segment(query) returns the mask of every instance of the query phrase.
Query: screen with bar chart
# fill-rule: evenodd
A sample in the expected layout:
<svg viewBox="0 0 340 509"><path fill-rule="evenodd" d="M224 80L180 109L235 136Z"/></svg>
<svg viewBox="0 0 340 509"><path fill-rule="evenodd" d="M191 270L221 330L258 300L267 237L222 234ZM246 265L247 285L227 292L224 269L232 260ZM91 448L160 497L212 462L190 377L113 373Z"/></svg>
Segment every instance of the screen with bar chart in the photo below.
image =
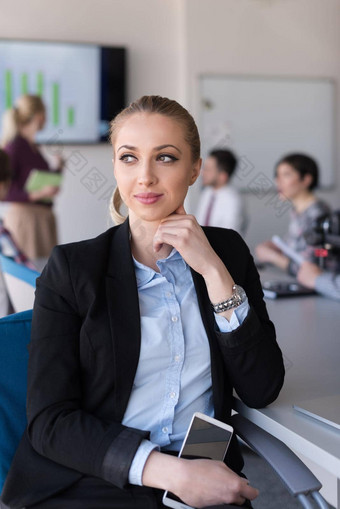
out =
<svg viewBox="0 0 340 509"><path fill-rule="evenodd" d="M96 143L107 139L108 125L113 116L125 106L125 48L106 47L90 44L0 40L0 116L7 109L15 105L16 98L24 94L35 94L41 96L46 107L47 121L43 130L38 134L37 141L41 143Z"/></svg>

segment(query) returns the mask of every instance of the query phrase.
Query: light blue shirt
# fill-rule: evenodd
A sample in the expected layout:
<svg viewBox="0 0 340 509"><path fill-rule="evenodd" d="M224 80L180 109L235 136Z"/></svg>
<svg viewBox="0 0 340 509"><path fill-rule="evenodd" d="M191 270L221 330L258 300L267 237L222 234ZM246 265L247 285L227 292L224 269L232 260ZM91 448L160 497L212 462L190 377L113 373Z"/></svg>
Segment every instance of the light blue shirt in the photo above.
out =
<svg viewBox="0 0 340 509"><path fill-rule="evenodd" d="M190 268L174 248L168 257L157 262L158 272L134 260L138 291L141 320L141 348L139 361L129 402L122 423L127 426L150 431L150 440L143 440L132 463L129 474L129 483L140 485L145 462L153 449L179 450L193 413L197 410L213 417L212 385L209 341L202 320ZM249 305L247 300L233 312L230 322L225 318L215 314L216 321L221 332L230 332L241 324L248 313Z"/></svg>

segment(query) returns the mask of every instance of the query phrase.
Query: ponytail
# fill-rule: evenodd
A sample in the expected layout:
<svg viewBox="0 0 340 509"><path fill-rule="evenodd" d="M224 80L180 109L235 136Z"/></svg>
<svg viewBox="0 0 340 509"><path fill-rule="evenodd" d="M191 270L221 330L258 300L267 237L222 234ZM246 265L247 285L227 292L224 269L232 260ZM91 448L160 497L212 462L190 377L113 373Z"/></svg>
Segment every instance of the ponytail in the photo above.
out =
<svg viewBox="0 0 340 509"><path fill-rule="evenodd" d="M14 139L17 135L19 131L18 113L16 108L14 107L7 109L3 115L2 124L3 128L2 129L1 146L4 147Z"/></svg>
<svg viewBox="0 0 340 509"><path fill-rule="evenodd" d="M120 213L120 209L123 204L123 200L122 199L119 191L118 186L117 186L114 191L111 199L110 206L110 213L111 217L115 224L120 224L124 222L126 218L125 216Z"/></svg>

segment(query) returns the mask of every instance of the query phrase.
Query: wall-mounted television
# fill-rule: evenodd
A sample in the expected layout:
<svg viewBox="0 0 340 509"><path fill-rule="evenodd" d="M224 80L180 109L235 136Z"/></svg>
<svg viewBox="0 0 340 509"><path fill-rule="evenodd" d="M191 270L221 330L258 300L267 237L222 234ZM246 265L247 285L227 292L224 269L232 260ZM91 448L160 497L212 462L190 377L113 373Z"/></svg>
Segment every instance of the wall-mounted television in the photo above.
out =
<svg viewBox="0 0 340 509"><path fill-rule="evenodd" d="M126 49L122 47L110 47L91 44L36 41L10 40L0 39L0 119L6 109L12 107L19 96L27 93L41 96L47 108L47 120L45 128L39 133L37 141L41 143L96 143L107 140L109 121L125 106L126 90Z"/></svg>

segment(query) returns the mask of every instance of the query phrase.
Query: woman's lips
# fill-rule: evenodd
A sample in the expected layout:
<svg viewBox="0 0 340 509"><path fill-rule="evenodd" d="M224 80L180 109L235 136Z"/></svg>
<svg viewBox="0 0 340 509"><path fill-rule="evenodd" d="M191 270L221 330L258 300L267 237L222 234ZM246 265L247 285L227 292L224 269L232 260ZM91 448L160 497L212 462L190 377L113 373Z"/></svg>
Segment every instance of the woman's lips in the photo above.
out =
<svg viewBox="0 0 340 509"><path fill-rule="evenodd" d="M163 196L162 194L154 193L139 193L133 196L141 203L146 204L152 204L156 202Z"/></svg>

